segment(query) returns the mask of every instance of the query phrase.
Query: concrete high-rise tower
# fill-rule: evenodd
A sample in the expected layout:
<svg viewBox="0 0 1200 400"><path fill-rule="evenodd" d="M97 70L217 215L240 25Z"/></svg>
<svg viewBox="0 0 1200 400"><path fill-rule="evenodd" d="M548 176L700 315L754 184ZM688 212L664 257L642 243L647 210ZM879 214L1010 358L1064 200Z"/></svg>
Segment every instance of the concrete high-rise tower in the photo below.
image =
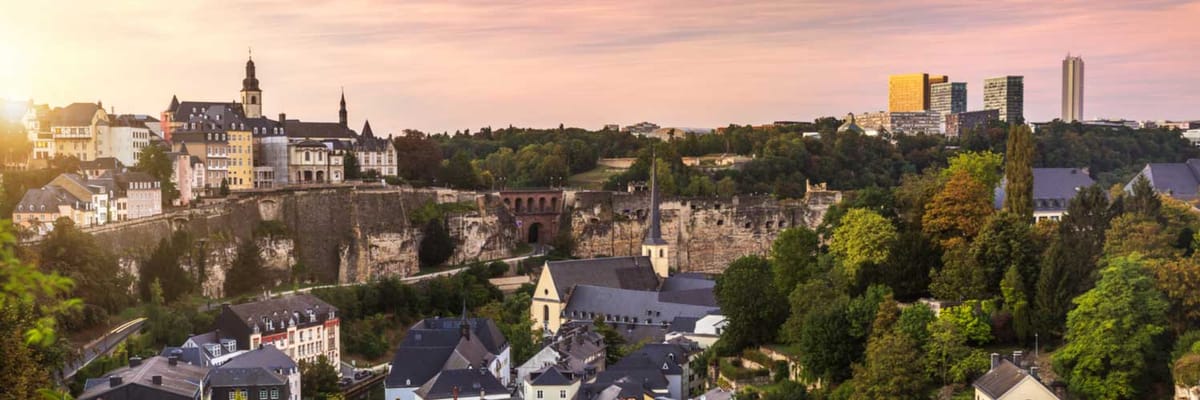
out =
<svg viewBox="0 0 1200 400"><path fill-rule="evenodd" d="M1023 110L1023 76L1005 76L986 79L984 83L984 110L998 110L1000 119L1011 124L1019 124L1024 123Z"/></svg>
<svg viewBox="0 0 1200 400"><path fill-rule="evenodd" d="M1069 53L1062 63L1062 120L1066 122L1073 122L1083 120L1084 90L1084 62L1080 56L1071 57Z"/></svg>
<svg viewBox="0 0 1200 400"><path fill-rule="evenodd" d="M967 108L967 87L965 82L945 82L941 83L932 83L930 91L931 92L930 111L934 111L938 112L943 116L947 114L953 114L965 112Z"/></svg>

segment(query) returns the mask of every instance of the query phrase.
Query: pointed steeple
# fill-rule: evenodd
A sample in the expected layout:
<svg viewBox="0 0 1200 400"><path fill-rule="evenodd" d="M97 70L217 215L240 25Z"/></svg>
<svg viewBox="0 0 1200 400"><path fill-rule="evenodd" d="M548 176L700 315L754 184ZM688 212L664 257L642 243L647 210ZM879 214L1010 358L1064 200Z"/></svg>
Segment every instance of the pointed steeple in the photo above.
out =
<svg viewBox="0 0 1200 400"><path fill-rule="evenodd" d="M251 57L247 62L245 68L246 72L246 76L243 81L243 91L260 91L259 82L255 75L255 65Z"/></svg>
<svg viewBox="0 0 1200 400"><path fill-rule="evenodd" d="M169 112L173 112L178 109L179 106L179 102L176 95L173 95L171 101L167 110L165 111Z"/></svg>
<svg viewBox="0 0 1200 400"><path fill-rule="evenodd" d="M343 127L348 127L348 119L347 114L346 102L344 94L344 89L343 87L341 94L339 114L339 124Z"/></svg>
<svg viewBox="0 0 1200 400"><path fill-rule="evenodd" d="M659 194L657 184L657 163L656 150L652 147L651 179L650 183L651 189L651 199L649 221L649 226L643 244L646 245L664 245L667 243L662 239L661 232L661 220L659 208Z"/></svg>
<svg viewBox="0 0 1200 400"><path fill-rule="evenodd" d="M365 122L361 133L364 138L368 138L373 139L374 137L373 132L370 126L369 121L369 120L365 121Z"/></svg>
<svg viewBox="0 0 1200 400"><path fill-rule="evenodd" d="M182 142L180 146L180 148L178 152L179 153L183 155L190 155L186 146L186 142Z"/></svg>
<svg viewBox="0 0 1200 400"><path fill-rule="evenodd" d="M463 339L470 340L470 325L469 320L467 314L466 299L464 297L460 325L460 334Z"/></svg>

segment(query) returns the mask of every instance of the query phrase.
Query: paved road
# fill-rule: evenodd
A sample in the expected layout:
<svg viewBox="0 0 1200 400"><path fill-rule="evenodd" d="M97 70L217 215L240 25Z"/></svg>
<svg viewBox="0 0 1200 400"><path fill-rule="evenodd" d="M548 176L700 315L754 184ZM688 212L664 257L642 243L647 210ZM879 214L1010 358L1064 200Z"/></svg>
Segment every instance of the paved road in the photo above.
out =
<svg viewBox="0 0 1200 400"><path fill-rule="evenodd" d="M110 354L116 347L142 328L147 320L144 318L137 318L112 329L100 338L89 343L79 350L78 356L76 360L67 364L63 371L63 380L66 381L70 379L80 370L101 356Z"/></svg>

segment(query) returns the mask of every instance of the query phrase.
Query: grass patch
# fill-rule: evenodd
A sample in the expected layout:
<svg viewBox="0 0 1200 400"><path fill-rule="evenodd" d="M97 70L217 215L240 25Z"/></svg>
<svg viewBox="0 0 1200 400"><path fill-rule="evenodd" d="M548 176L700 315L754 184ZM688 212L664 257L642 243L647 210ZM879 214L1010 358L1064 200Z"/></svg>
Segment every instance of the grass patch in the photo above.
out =
<svg viewBox="0 0 1200 400"><path fill-rule="evenodd" d="M598 166L595 168L585 172L573 175L568 178L568 185L593 190L599 190L603 188L603 184L612 176L616 175L624 171L623 169L614 168L605 166Z"/></svg>

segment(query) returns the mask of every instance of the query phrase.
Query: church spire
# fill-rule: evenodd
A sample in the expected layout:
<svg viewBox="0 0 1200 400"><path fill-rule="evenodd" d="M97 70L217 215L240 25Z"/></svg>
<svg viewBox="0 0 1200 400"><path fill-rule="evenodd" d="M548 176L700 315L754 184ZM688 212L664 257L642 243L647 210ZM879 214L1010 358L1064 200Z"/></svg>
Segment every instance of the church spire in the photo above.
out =
<svg viewBox="0 0 1200 400"><path fill-rule="evenodd" d="M344 89L343 87L341 94L339 114L339 123L343 128L348 127L348 114L346 106L346 102L344 94Z"/></svg>
<svg viewBox="0 0 1200 400"><path fill-rule="evenodd" d="M656 151L652 146L651 178L650 183L651 199L649 219L649 226L643 244L646 245L664 245L667 243L662 239L661 232L661 220L659 208L659 194L657 184L657 162Z"/></svg>

